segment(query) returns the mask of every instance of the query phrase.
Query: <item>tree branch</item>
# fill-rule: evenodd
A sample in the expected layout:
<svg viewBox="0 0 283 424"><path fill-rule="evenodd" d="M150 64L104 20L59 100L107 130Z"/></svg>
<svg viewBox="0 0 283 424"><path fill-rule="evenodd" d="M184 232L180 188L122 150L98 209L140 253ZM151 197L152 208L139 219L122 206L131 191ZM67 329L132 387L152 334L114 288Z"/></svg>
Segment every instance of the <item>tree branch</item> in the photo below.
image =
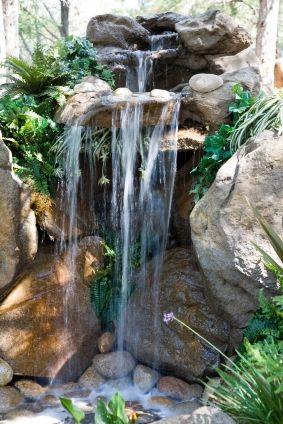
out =
<svg viewBox="0 0 283 424"><path fill-rule="evenodd" d="M60 26L56 20L53 14L50 9L46 4L47 3L43 2L43 5L48 13L52 21L59 31L60 31Z"/></svg>

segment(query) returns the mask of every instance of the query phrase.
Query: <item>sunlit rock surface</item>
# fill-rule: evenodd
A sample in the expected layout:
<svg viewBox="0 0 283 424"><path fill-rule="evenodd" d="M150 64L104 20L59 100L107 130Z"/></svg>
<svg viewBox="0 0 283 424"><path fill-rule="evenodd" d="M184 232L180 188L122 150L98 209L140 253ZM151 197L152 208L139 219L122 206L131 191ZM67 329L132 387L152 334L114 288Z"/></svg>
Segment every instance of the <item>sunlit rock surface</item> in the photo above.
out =
<svg viewBox="0 0 283 424"><path fill-rule="evenodd" d="M84 369L90 364L94 354L97 350L97 341L100 330L100 325L90 304L89 283L98 268L103 262L103 249L98 238L90 237L82 240L79 244L75 272L70 264L68 256L55 257L53 251L43 250L31 265L26 268L15 282L14 287L2 303L0 307L0 350L2 357L8 361L16 374L31 376L65 379L71 380L81 375Z"/></svg>
<svg viewBox="0 0 283 424"><path fill-rule="evenodd" d="M233 155L219 170L215 181L203 198L197 203L190 217L192 233L192 238L198 259L207 279L207 291L210 299L238 333L237 337L231 333L232 343L237 344L241 339L241 329L246 326L251 315L257 307L259 289L264 288L271 293L274 288L274 278L265 268L260 254L255 248L253 243L257 244L266 252L274 257L274 252L268 240L247 203L246 198L252 202L278 234L282 233L283 187L282 182L283 156L283 137L274 137L271 131L263 133L257 140L250 140Z"/></svg>

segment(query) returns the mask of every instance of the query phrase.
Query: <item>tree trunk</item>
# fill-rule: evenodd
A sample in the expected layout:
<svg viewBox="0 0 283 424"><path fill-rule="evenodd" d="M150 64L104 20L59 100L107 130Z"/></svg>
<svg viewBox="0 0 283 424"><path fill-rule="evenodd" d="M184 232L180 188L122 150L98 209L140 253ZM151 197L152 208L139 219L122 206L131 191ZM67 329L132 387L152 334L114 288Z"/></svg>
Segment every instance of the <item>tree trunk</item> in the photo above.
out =
<svg viewBox="0 0 283 424"><path fill-rule="evenodd" d="M273 87L274 83L274 70L276 55L276 46L278 25L279 5L279 0L259 0L259 13L257 25L256 52L260 60L262 67L262 76L264 85Z"/></svg>
<svg viewBox="0 0 283 424"><path fill-rule="evenodd" d="M0 0L0 63L4 62L6 58L6 43L4 25L4 18L3 13L2 0ZM5 77L1 76L0 77L0 84L5 82ZM0 71L2 75L5 71L3 67Z"/></svg>
<svg viewBox="0 0 283 424"><path fill-rule="evenodd" d="M19 0L2 0L3 15L4 27L6 43L6 56L13 56L18 57L19 55Z"/></svg>
<svg viewBox="0 0 283 424"><path fill-rule="evenodd" d="M69 16L70 4L70 0L60 0L61 6L61 22L60 31L61 37L65 37L69 35Z"/></svg>

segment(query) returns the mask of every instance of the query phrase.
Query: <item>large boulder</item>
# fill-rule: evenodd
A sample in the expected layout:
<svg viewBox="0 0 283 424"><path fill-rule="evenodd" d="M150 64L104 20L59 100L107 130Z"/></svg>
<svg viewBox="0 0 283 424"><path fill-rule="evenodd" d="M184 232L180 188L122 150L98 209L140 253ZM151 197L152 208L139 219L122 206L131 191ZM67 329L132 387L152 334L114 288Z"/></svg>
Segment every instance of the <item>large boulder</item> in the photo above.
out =
<svg viewBox="0 0 283 424"><path fill-rule="evenodd" d="M116 47L125 49L129 49L135 45L142 47L148 43L149 32L135 20L128 16L118 16L111 14L106 14L102 15L97 15L90 20L87 27L87 37L97 48L102 47Z"/></svg>
<svg viewBox="0 0 283 424"><path fill-rule="evenodd" d="M257 307L258 291L261 287L270 292L274 287L274 278L264 267L260 254L252 243L256 243L273 257L274 253L267 238L264 234L246 200L247 197L280 235L282 231L283 190L282 180L283 158L283 137L276 138L271 132L265 132L257 139L252 139L243 146L221 167L213 184L205 195L197 204L193 210L190 217L193 244L201 267L207 279L207 294L234 329L231 334L231 341L234 346L241 338L241 329L246 326L249 319Z"/></svg>
<svg viewBox="0 0 283 424"><path fill-rule="evenodd" d="M188 330L183 328L174 321L167 325L162 322L163 313L173 311L178 318L193 328L221 349L225 350L228 338L228 327L223 319L219 319L217 315L210 307L204 295L203 277L196 264L194 257L188 249L182 248L176 248L165 252L164 264L159 286L154 285L154 276L156 272L156 259L148 264L145 282L141 276L135 291L130 300L126 315L125 330L125 336L127 347L140 362L149 365L153 365L161 371L192 381L203 375L207 371L218 363L219 355Z"/></svg>
<svg viewBox="0 0 283 424"><path fill-rule="evenodd" d="M258 57L255 52L254 48L250 47L234 55L225 55L221 54L215 55L206 55L205 58L207 62L210 72L217 74L221 74L227 72L232 72L248 67L255 67L259 68L260 65Z"/></svg>
<svg viewBox="0 0 283 424"><path fill-rule="evenodd" d="M221 74L223 85L216 89L210 92L204 93L195 90L189 86L184 87L182 93L183 95L181 109L180 121L184 122L189 118L210 126L211 129L215 129L224 122L229 122L229 114L228 105L234 101L234 96L232 92L232 87L236 84L241 84L244 89L250 91L254 94L258 94L260 87L260 76L258 71L256 68L248 67L234 72ZM203 74L200 74L200 78L203 78ZM193 77L197 80L197 74Z"/></svg>
<svg viewBox="0 0 283 424"><path fill-rule="evenodd" d="M88 237L83 239L78 246L76 262L73 266L69 255L55 256L52 249L45 249L41 250L35 260L15 281L15 286L0 306L0 354L13 368L14 374L41 377L72 380L79 376L91 363L94 354L97 350L97 341L100 331L99 322L91 307L89 289L89 283L97 270L103 263L103 248L98 237Z"/></svg>
<svg viewBox="0 0 283 424"><path fill-rule="evenodd" d="M212 406L204 406L194 410L191 414L179 415L172 417L161 419L163 420L153 422L152 424L236 424L234 420L229 416L225 413L219 409Z"/></svg>
<svg viewBox="0 0 283 424"><path fill-rule="evenodd" d="M175 28L188 51L197 53L198 54L235 54L250 46L252 41L250 36L246 30L240 26L229 16L218 10L208 10L208 11L200 15L192 17L191 16L180 22L176 23Z"/></svg>
<svg viewBox="0 0 283 424"><path fill-rule="evenodd" d="M30 206L31 200L31 190L13 173L12 164L12 156L10 151L4 143L0 131L0 208L1 212L0 231L0 293L5 289L19 271L21 267L33 260L37 251L37 232L35 215Z"/></svg>

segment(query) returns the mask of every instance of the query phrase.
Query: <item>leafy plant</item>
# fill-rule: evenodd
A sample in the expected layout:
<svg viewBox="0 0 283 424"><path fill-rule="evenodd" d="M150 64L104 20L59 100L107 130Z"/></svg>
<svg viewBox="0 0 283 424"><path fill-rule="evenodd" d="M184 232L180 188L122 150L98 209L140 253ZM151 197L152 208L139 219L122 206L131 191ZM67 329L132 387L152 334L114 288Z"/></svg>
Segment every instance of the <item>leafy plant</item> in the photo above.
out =
<svg viewBox="0 0 283 424"><path fill-rule="evenodd" d="M116 393L109 402L108 404L107 404L101 400L98 401L96 410L95 415L95 424L128 424L130 423L129 419L126 414L125 409L125 401L119 393Z"/></svg>
<svg viewBox="0 0 283 424"><path fill-rule="evenodd" d="M62 397L58 398L60 399L61 404L67 412L69 412L74 419L77 424L80 424L82 420L86 419L85 418L85 415L83 411L80 408L73 404L72 400L67 398Z"/></svg>
<svg viewBox="0 0 283 424"><path fill-rule="evenodd" d="M194 202L197 203L206 192L213 182L219 169L233 154L230 143L230 139L235 130L234 126L242 114L251 107L255 100L249 91L245 91L239 84L233 86L232 91L235 97L235 102L229 106L229 110L232 115L232 125L224 124L214 133L210 134L205 137L203 149L205 153L198 166L191 171L191 175L196 175L197 179L191 192L194 194Z"/></svg>

